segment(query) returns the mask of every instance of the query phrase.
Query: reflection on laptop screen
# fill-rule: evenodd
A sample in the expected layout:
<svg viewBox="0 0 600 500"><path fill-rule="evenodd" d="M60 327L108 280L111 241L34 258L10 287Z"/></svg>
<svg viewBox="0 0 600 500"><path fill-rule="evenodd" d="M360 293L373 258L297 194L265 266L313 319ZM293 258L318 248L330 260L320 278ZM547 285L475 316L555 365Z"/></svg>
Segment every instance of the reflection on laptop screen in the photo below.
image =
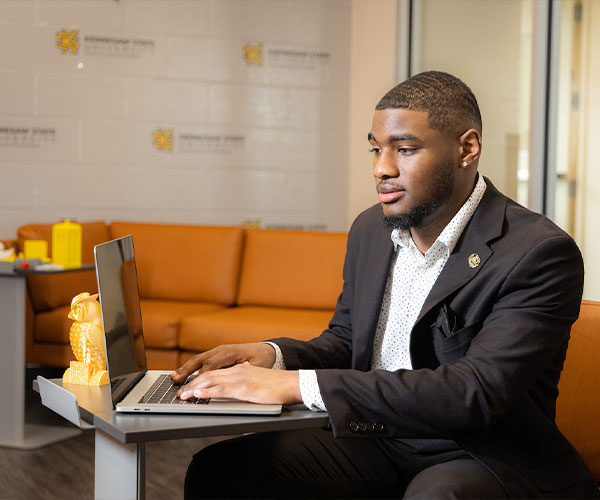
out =
<svg viewBox="0 0 600 500"><path fill-rule="evenodd" d="M113 404L120 400L121 396L128 391L131 386L146 373L146 364L137 278L133 243L133 239L131 235L94 247L96 269L107 355L107 361Z"/></svg>

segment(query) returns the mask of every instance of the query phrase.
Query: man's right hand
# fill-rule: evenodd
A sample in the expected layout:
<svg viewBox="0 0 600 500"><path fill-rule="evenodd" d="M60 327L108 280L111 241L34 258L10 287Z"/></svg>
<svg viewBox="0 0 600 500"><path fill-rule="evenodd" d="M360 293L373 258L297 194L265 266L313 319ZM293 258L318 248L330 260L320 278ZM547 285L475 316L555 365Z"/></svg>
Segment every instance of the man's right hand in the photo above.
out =
<svg viewBox="0 0 600 500"><path fill-rule="evenodd" d="M180 384L184 383L188 376L197 370L201 372L229 367L247 362L251 365L267 368L271 368L275 362L276 356L275 349L270 345L266 343L248 343L244 344L223 345L202 353L196 355L171 374L171 378L174 383Z"/></svg>

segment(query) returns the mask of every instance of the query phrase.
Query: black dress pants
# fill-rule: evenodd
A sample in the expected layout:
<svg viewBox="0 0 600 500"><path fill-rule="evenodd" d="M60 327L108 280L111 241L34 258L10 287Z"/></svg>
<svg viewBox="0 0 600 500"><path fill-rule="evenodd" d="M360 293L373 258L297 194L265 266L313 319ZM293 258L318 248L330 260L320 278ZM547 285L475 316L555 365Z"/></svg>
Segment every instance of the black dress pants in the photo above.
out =
<svg viewBox="0 0 600 500"><path fill-rule="evenodd" d="M439 498L506 498L504 490L494 475L463 451L454 449L438 452L419 452L396 441L364 438L333 438L332 432L325 430L304 430L255 434L217 443L202 450L195 455L189 466L185 482L185 498L344 498L348 499L369 498L375 499L388 498L434 499Z"/></svg>

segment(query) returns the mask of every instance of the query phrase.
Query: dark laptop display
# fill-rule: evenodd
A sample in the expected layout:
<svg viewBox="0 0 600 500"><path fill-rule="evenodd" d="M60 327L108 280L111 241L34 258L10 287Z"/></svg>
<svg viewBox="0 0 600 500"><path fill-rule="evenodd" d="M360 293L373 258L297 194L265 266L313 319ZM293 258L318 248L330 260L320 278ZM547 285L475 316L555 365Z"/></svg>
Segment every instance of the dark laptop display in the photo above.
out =
<svg viewBox="0 0 600 500"><path fill-rule="evenodd" d="M97 245L95 252L97 269L102 269L97 275L99 288L102 292L100 299L103 315L103 322L112 398L115 406L122 397L145 373L147 368L145 354L139 298L139 293L132 235L117 240L116 244Z"/></svg>
<svg viewBox="0 0 600 500"><path fill-rule="evenodd" d="M179 386L173 384L167 370L147 370L138 284L133 242L133 237L129 235L94 247L96 270L107 357L107 365L112 403L116 410L122 412L193 413L234 414L262 414L277 415L281 413L282 405L265 405L250 403L232 399L202 399L180 400L176 395Z"/></svg>

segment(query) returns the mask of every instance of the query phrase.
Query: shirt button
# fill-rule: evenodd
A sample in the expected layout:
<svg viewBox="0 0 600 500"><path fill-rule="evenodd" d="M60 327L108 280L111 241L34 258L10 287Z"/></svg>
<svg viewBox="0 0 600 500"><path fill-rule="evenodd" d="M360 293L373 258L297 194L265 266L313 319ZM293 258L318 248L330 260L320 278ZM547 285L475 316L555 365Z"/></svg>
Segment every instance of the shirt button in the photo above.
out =
<svg viewBox="0 0 600 500"><path fill-rule="evenodd" d="M359 426L357 422L353 421L351 421L349 426L351 431L353 432L357 432L359 430Z"/></svg>

